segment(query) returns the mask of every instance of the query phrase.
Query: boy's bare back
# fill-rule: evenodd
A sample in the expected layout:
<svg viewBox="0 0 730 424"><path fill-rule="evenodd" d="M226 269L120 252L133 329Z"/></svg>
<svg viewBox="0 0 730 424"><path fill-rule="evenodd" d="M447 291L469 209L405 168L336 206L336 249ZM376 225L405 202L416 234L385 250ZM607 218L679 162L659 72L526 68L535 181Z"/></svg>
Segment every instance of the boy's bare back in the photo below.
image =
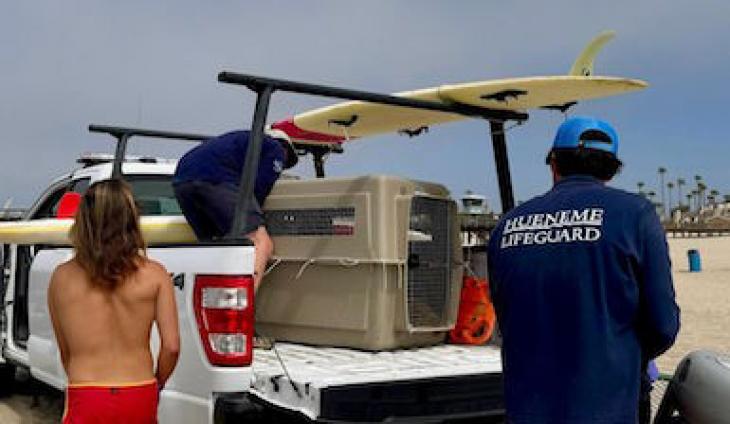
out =
<svg viewBox="0 0 730 424"><path fill-rule="evenodd" d="M49 305L62 359L70 383L116 383L145 381L156 377L150 348L150 333L153 322L157 321L162 343L180 344L177 338L177 313L175 309L174 295L170 278L164 267L155 261L141 259L138 270L127 279L113 288L90 281L88 275L74 259L58 267L52 277L49 289Z"/></svg>

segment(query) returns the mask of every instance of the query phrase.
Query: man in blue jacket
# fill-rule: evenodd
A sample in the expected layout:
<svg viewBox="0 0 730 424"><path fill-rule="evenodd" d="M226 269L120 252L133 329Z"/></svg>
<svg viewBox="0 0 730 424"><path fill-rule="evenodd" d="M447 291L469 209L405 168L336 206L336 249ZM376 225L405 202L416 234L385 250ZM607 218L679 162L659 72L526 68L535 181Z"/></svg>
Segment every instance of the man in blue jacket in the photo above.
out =
<svg viewBox="0 0 730 424"><path fill-rule="evenodd" d="M249 131L233 131L203 142L185 154L178 163L173 179L174 190L183 213L199 240L209 240L222 237L228 233L232 225L238 194L239 187L249 141ZM297 164L298 158L289 138L282 130L268 129L263 141L255 184L253 205L248 212L244 234L253 241L256 249L254 282L256 290L261 281L266 264L273 252L273 243L264 225L264 217L261 208L283 169L287 169Z"/></svg>
<svg viewBox="0 0 730 424"><path fill-rule="evenodd" d="M679 310L675 299L665 234L652 204L640 196L605 186L622 166L617 156L618 136L610 124L591 118L572 118L561 124L546 160L552 172L554 185L550 191L521 205L504 216L491 235L488 251L490 285L503 340L502 348L505 386L505 402L509 423L637 423L641 376L648 361L667 350L673 343L679 328Z"/></svg>

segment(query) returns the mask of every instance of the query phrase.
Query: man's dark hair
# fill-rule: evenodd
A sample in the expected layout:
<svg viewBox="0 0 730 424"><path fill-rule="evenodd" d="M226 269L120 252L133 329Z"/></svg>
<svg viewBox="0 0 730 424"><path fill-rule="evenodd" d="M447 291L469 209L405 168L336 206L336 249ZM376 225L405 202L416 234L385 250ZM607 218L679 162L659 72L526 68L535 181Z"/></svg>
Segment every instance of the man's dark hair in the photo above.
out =
<svg viewBox="0 0 730 424"><path fill-rule="evenodd" d="M565 149L556 148L551 150L546 159L546 163L549 164L552 158L555 164L557 173L565 177L575 175L587 175L592 176L600 180L607 181L613 178L618 173L623 163L612 154L601 150L586 148L579 148L575 149L571 148Z"/></svg>

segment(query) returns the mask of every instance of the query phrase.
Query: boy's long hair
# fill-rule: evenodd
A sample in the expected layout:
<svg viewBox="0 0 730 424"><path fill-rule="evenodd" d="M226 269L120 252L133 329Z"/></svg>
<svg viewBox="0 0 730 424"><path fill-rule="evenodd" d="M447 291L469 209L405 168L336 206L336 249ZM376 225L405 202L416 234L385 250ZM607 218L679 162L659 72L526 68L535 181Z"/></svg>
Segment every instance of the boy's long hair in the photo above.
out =
<svg viewBox="0 0 730 424"><path fill-rule="evenodd" d="M75 221L70 231L70 238L75 251L75 258L88 275L93 283L112 288L127 278L137 270L141 259L146 256L145 247L139 224L139 215L129 185L121 179L112 179L92 184L83 197L75 217Z"/></svg>

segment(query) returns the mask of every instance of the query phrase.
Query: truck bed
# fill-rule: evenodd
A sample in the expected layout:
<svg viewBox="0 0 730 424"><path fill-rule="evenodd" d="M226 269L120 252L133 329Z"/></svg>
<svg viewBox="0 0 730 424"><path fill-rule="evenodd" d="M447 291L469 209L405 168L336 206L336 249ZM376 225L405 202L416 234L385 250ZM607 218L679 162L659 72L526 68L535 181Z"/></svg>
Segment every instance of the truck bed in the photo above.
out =
<svg viewBox="0 0 730 424"><path fill-rule="evenodd" d="M360 421L369 422L396 419L479 416L503 413L501 364L499 347L446 345L384 352L370 352L339 348L317 347L278 342L273 350L257 349L254 354L254 372L251 394L266 402L291 411L297 411L312 420L331 421ZM276 353L287 368L291 380L287 377Z"/></svg>

